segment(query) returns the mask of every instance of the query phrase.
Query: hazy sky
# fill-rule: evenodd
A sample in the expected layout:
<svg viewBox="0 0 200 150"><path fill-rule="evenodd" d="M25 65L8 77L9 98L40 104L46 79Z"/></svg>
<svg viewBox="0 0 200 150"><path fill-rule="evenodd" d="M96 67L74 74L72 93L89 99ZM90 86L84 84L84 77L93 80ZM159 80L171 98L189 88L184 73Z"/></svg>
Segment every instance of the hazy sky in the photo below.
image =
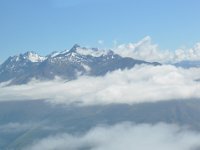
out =
<svg viewBox="0 0 200 150"><path fill-rule="evenodd" d="M200 40L200 22L199 18L200 14L200 0L0 0L0 62L9 56L12 55L30 50L36 51L43 55L55 50L60 50L69 49L73 44L78 43L85 46L102 47L113 47L113 41L118 41L119 44L137 41L148 35L163 49L174 49L185 46L189 47Z"/></svg>

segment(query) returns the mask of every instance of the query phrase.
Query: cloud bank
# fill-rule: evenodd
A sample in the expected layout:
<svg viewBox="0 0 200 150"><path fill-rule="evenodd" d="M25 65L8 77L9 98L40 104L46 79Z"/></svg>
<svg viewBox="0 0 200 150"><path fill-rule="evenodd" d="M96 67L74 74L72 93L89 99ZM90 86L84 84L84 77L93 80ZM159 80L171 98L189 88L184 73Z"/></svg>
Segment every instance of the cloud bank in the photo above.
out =
<svg viewBox="0 0 200 150"><path fill-rule="evenodd" d="M200 68L194 68L189 69L177 68L171 65L155 66L151 66L141 65L129 70L119 70L109 73L102 77L93 77L83 76L75 80L65 82L62 80L49 81L47 82L33 81L25 85L9 86L8 87L2 86L0 88L0 101L21 100L29 100L46 99L53 103L79 103L85 105L109 104L114 103L125 103L130 104L146 102L153 102L167 100L179 99L183 99L200 98L200 82L196 80L200 79Z"/></svg>
<svg viewBox="0 0 200 150"><path fill-rule="evenodd" d="M196 43L194 46L194 47L187 49L183 49L181 48L174 51L170 50L161 50L158 45L153 43L151 37L149 36L147 36L140 41L135 43L123 44L117 46L117 48L115 48L115 52L121 55L121 56L130 57L137 59L140 59L148 61L157 61L163 63L172 63L185 60L192 60L190 61L196 60L200 60L200 43Z"/></svg>
<svg viewBox="0 0 200 150"><path fill-rule="evenodd" d="M195 133L184 128L179 127L175 125L160 124L154 125L144 124L136 125L129 123L123 123L112 126L97 127L83 135L77 135L61 134L56 136L52 136L38 141L26 148L25 150L52 150L56 149L63 150L67 149L68 150L86 150L84 149L91 150L134 150L132 149L148 150L195 150L200 147L200 142L199 144L200 137L200 133Z"/></svg>

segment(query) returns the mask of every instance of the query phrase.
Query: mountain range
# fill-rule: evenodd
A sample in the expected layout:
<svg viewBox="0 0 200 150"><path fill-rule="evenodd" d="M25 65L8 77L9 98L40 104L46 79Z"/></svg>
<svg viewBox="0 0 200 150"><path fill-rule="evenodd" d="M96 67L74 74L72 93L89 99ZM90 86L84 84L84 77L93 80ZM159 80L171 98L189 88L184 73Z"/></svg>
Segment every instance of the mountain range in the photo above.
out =
<svg viewBox="0 0 200 150"><path fill-rule="evenodd" d="M95 48L91 48L91 49L78 46L80 45L75 44L70 50L66 50L61 52L54 52L44 57L34 52L28 52L8 58L4 63L0 65L0 82L10 82L10 84L24 84L28 82L32 79L43 80L53 80L56 76L67 80L71 80L75 79L79 76L83 75L94 76L101 76L118 69L129 69L137 65L143 64L154 65L160 65L160 63L154 62L148 62L127 57L123 57L115 53L111 50L102 50Z"/></svg>
<svg viewBox="0 0 200 150"><path fill-rule="evenodd" d="M200 66L200 61L198 60L183 60L185 61L181 61L174 64L176 67L180 67L188 69L186 68L199 68Z"/></svg>

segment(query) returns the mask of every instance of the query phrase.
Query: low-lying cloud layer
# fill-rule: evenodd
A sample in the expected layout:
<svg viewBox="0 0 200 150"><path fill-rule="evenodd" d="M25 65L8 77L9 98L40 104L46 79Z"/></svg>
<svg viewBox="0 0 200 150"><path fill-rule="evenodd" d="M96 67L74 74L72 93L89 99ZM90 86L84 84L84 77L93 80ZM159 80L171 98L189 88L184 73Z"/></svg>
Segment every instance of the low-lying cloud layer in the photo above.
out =
<svg viewBox="0 0 200 150"><path fill-rule="evenodd" d="M120 45L115 48L115 52L123 56L130 57L137 59L140 59L148 61L156 61L164 63L172 63L185 60L200 60L200 43L196 43L192 48L187 49L181 48L174 51L170 50L161 50L158 45L153 43L151 37L147 36L140 41L135 43L124 44Z"/></svg>
<svg viewBox="0 0 200 150"><path fill-rule="evenodd" d="M200 134L189 131L185 128L182 128L175 125L160 124L154 125L144 124L136 125L129 123L122 123L114 126L102 127L97 127L83 135L76 135L62 134L55 136L49 137L41 140L26 148L26 150L52 150L56 149L63 150L106 150L131 150L135 149L144 150L197 150L200 146Z"/></svg>
<svg viewBox="0 0 200 150"><path fill-rule="evenodd" d="M175 67L170 65L156 66L149 66L141 65L129 70L119 70L109 73L102 77L89 77L85 76L81 77L76 80L65 82L63 80L59 80L44 82L33 81L28 84L24 85L10 86L6 87L2 86L0 88L0 101L17 100L30 100L45 99L50 101L54 103L70 103L79 102L85 105L107 104L114 103L126 103L131 104L143 102L152 102L165 100L180 99L200 98L200 82L195 80L200 79L200 69L198 68L184 69Z"/></svg>

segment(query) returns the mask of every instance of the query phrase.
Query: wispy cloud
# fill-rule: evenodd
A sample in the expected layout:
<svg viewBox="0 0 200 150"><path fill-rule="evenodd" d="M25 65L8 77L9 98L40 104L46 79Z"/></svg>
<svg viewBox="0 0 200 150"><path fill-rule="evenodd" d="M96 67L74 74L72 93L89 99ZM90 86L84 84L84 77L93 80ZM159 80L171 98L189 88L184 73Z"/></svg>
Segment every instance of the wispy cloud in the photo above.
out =
<svg viewBox="0 0 200 150"><path fill-rule="evenodd" d="M102 45L103 43L104 45L104 41L102 40L98 40L98 42L97 40L98 44Z"/></svg>
<svg viewBox="0 0 200 150"><path fill-rule="evenodd" d="M109 73L102 77L90 77L86 76L80 77L76 80L66 82L62 80L49 81L47 82L33 81L25 85L20 85L5 87L0 87L0 101L15 100L25 100L42 99L46 99L53 103L70 103L79 102L85 105L107 104L114 103L126 103L131 104L145 102L153 102L167 100L177 99L181 99L200 98L200 82L195 81L200 78L200 69L198 68L184 69L175 67L170 65L156 66L149 66L141 65L129 70L119 70Z"/></svg>
<svg viewBox="0 0 200 150"><path fill-rule="evenodd" d="M63 150L67 149L70 150L86 149L97 150L130 150L134 149L147 150L151 149L154 150L192 150L200 147L199 141L200 139L200 133L195 133L184 128L179 127L175 125L160 124L154 125L144 124L136 125L129 123L123 123L113 126L101 127L97 127L83 135L76 135L62 134L55 136L49 137L38 141L26 148L26 150L52 150L56 149Z"/></svg>

